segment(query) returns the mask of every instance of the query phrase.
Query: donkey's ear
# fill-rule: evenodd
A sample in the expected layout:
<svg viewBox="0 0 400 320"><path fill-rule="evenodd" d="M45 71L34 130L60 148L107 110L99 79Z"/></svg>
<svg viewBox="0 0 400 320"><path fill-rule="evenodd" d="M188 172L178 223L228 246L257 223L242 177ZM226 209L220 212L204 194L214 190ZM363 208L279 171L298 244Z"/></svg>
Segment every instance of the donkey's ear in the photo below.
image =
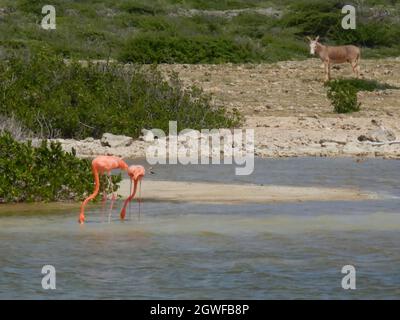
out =
<svg viewBox="0 0 400 320"><path fill-rule="evenodd" d="M318 35L315 40L316 41L318 41L320 38L320 36Z"/></svg>
<svg viewBox="0 0 400 320"><path fill-rule="evenodd" d="M313 40L308 36L307 35L306 39L311 42Z"/></svg>

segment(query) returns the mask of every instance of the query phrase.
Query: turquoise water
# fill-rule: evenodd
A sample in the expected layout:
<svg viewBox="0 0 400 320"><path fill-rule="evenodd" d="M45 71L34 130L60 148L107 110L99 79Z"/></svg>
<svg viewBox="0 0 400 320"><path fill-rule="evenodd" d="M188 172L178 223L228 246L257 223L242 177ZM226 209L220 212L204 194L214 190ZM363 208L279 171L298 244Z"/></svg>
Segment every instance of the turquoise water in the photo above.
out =
<svg viewBox="0 0 400 320"><path fill-rule="evenodd" d="M77 210L63 210L49 214L12 213L0 216L0 298L45 299L77 298L144 299L302 299L306 298L327 299L400 299L400 169L400 161L373 160L357 163L350 159L289 159L284 160L257 160L254 176L240 178L233 175L233 168L228 166L164 166L154 167L155 175L148 175L146 179L160 179L238 183L249 182L263 184L358 187L363 190L379 192L383 199L358 202L315 202L261 205L205 205L178 203L144 203L139 218L137 204L132 204L130 220L119 222L117 209L123 204L117 204L110 223L101 208L92 206L87 213L88 222L82 227L77 224ZM41 268L50 263L57 271L57 290L46 291L41 288ZM357 270L357 289L349 291L341 289L341 267L352 264Z"/></svg>

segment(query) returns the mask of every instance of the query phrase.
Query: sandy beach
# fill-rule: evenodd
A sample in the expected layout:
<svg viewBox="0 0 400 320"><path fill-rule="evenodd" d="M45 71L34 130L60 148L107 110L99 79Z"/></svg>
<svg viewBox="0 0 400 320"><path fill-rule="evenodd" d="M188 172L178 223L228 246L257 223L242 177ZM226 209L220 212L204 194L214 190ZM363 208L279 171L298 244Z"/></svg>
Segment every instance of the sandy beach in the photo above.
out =
<svg viewBox="0 0 400 320"><path fill-rule="evenodd" d="M373 194L364 193L357 189L333 188L278 186L272 185L264 186L248 184L229 184L186 182L145 180L142 184L141 196L144 201L157 201L188 202L217 204L268 203L283 202L326 201L358 201L378 198ZM126 179L121 182L118 194L123 197L127 197L129 193L130 181Z"/></svg>
<svg viewBox="0 0 400 320"><path fill-rule="evenodd" d="M145 180L142 184L141 195L141 200L149 202L186 202L206 204L221 204L228 205L251 204L286 203L314 201L354 201L371 200L379 198L376 194L362 192L356 189L338 188L302 187L268 185L266 186L247 184L238 185L230 184L166 181ZM53 215L55 212L60 213L72 210L78 214L80 202L55 202L51 203L36 203L4 204L0 206L0 215L14 214L15 212L32 215ZM129 195L130 181L124 178L117 193L122 201ZM91 202L88 207L93 206Z"/></svg>
<svg viewBox="0 0 400 320"><path fill-rule="evenodd" d="M357 188L342 188L314 187L271 185L241 184L234 184L203 182L191 182L156 180L149 180L145 179L142 183L141 190L141 199L146 202L170 202L181 203L186 202L206 204L218 204L229 205L252 204L289 203L316 201L352 201L375 200L380 198L377 194L370 192L365 192ZM15 212L32 215L51 215L68 211L73 211L78 213L81 202L53 202L51 203L26 203L6 204L0 205L0 215L14 214ZM130 179L123 179L120 184L117 194L120 200L125 200L128 196L130 192ZM101 206L100 202L95 204L90 202L89 206Z"/></svg>

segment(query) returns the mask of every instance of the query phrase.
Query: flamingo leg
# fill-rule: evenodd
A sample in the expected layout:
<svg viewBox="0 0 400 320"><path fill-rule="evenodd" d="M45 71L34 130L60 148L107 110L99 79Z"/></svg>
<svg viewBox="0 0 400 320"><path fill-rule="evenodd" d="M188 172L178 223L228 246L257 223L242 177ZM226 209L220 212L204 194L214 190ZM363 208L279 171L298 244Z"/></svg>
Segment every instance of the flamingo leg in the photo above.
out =
<svg viewBox="0 0 400 320"><path fill-rule="evenodd" d="M110 224L112 212L115 200L116 199L114 191L112 191L111 203L110 205L108 219L108 221ZM108 172L108 176L107 178L108 184L108 188L112 187L112 183L111 179L110 172Z"/></svg>
<svg viewBox="0 0 400 320"><path fill-rule="evenodd" d="M139 182L139 195L138 200L139 208L138 219L140 222L141 212L141 179Z"/></svg>
<svg viewBox="0 0 400 320"><path fill-rule="evenodd" d="M107 192L107 188L109 187L105 187L102 193L102 197L101 204L102 204L101 209L101 221L104 222L104 220L106 212L106 206L108 198ZM99 172L100 176L101 176L105 173L102 171Z"/></svg>
<svg viewBox="0 0 400 320"><path fill-rule="evenodd" d="M131 203L130 201L128 205L129 219L131 219ZM130 180L130 194L132 194L132 180Z"/></svg>
<svg viewBox="0 0 400 320"><path fill-rule="evenodd" d="M126 213L126 209L129 203L134 197L136 193L137 187L137 180L134 180L134 187L133 192L131 189L131 193L130 196L125 200L122 210L121 208L120 216L121 220L124 220L125 218Z"/></svg>
<svg viewBox="0 0 400 320"><path fill-rule="evenodd" d="M111 203L108 217L108 221L110 224L111 220L112 212L115 200L115 196L114 193L113 193L111 201Z"/></svg>
<svg viewBox="0 0 400 320"><path fill-rule="evenodd" d="M107 192L105 189L103 192L102 199L102 203L103 207L104 207L107 201Z"/></svg>
<svg viewBox="0 0 400 320"><path fill-rule="evenodd" d="M99 174L98 169L92 162L92 169L95 182L95 188L93 193L82 202L80 212L78 223L83 224L85 220L84 209L88 202L94 199L97 195L99 191L100 187Z"/></svg>

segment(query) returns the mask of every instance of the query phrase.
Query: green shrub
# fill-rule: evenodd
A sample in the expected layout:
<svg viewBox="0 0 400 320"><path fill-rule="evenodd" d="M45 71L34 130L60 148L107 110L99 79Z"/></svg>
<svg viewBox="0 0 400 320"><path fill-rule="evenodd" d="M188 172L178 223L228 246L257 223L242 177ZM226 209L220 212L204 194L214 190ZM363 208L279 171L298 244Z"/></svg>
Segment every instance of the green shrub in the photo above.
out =
<svg viewBox="0 0 400 320"><path fill-rule="evenodd" d="M400 24L397 20L393 21L390 17L375 17L372 10L361 10L360 4L352 3L359 8L357 12L357 28L354 30L343 30L341 23L343 16L340 9L346 4L352 4L339 0L313 0L307 1L301 0L290 6L290 9L277 24L289 28L294 28L294 33L299 36L313 36L320 35L323 40L333 42L337 44L353 44L365 47L390 47L398 45L398 40L400 37Z"/></svg>
<svg viewBox="0 0 400 320"><path fill-rule="evenodd" d="M28 59L16 57L0 64L0 115L13 116L36 135L49 138L58 137L79 139L89 137L99 138L103 133L107 132L138 137L143 129L158 128L168 130L168 120L178 120L178 128L207 129L224 127L229 128L239 125L242 117L236 112L229 113L222 107L212 105L209 97L196 88L185 89L175 74L168 83L156 68L132 66L128 68L112 64L95 65L90 63L86 66L76 62L64 63L63 59L41 52Z"/></svg>
<svg viewBox="0 0 400 320"><path fill-rule="evenodd" d="M358 111L360 110L360 104L357 100L357 90L354 86L347 82L340 80L333 80L328 83L328 90L327 95L331 102L334 107L334 111L338 113L348 113Z"/></svg>
<svg viewBox="0 0 400 320"><path fill-rule="evenodd" d="M286 28L295 27L295 34L303 36L318 35L326 38L333 28L341 28L341 21L342 17L341 10L340 1L332 0L316 0L306 1L297 1L289 7L289 9L278 23L280 25Z"/></svg>
<svg viewBox="0 0 400 320"><path fill-rule="evenodd" d="M136 3L132 3L132 1L128 2L125 2L119 6L120 9L125 11L131 14L152 15L154 15L161 12L161 10L158 5L145 4L144 2Z"/></svg>
<svg viewBox="0 0 400 320"><path fill-rule="evenodd" d="M217 1L213 0L169 0L168 2L182 6L204 10L223 10L240 9L252 7L257 7L264 0L221 0Z"/></svg>
<svg viewBox="0 0 400 320"><path fill-rule="evenodd" d="M398 87L390 85L385 83L381 83L376 80L364 79L340 79L339 81L343 84L347 84L352 86L358 91L368 91L370 92L378 90L396 89L400 89Z"/></svg>
<svg viewBox="0 0 400 320"><path fill-rule="evenodd" d="M267 56L268 61L274 62L275 61L289 60L296 59L304 59L308 54L308 49L301 40L292 39L285 37L285 32L279 32L278 34L272 35L266 35L262 38L261 42L265 50Z"/></svg>
<svg viewBox="0 0 400 320"><path fill-rule="evenodd" d="M349 43L369 48L382 47L392 47L398 45L398 40L400 37L400 24L387 21L376 21L368 19L358 21L356 30L348 30L345 32L339 27L331 29L327 36L338 43Z"/></svg>
<svg viewBox="0 0 400 320"><path fill-rule="evenodd" d="M67 58L94 59L121 58L125 60L152 63L165 62L212 63L276 62L282 60L302 59L309 56L303 37L320 35L323 42L333 45L355 44L363 47L363 57L377 57L398 56L400 51L399 41L400 35L399 7L395 0L365 0L361 1L327 0L273 0L269 1L257 0L156 0L152 1L138 0L104 1L92 0L81 1L63 0L53 0L57 13L57 31L42 30L39 25L42 17L41 8L48 1L42 0L3 0L1 6L5 11L0 18L0 59L4 56L3 51L23 51L33 46L50 48L55 52ZM341 10L344 4L351 4L357 7L357 30L343 30L341 26L342 15ZM283 17L266 15L247 10L233 17L222 10L269 8L274 8L282 11ZM288 42L293 49L284 47L283 40ZM221 10L216 14L201 10ZM274 41L265 41L269 36L274 37ZM296 44L299 50L295 50L292 44ZM189 9L198 9L197 13Z"/></svg>
<svg viewBox="0 0 400 320"><path fill-rule="evenodd" d="M15 141L9 133L2 133L0 136L0 203L14 202L51 201L55 201L72 200L76 201L81 200L93 192L93 177L89 161L76 158L74 153L67 153L62 150L60 144L53 142L49 144L44 140L38 148L33 148L30 142L24 143ZM107 188L107 192L118 189L118 184L121 180L121 175L112 177L112 185ZM107 187L105 176L102 176L101 183L101 192Z"/></svg>
<svg viewBox="0 0 400 320"><path fill-rule="evenodd" d="M205 36L186 37L178 36L173 37L160 34L151 34L136 36L128 42L120 57L122 61L126 62L143 63L147 64L156 63L184 63L189 64L202 63L251 62L258 59L257 54L251 44L247 42L241 43L229 38L224 38Z"/></svg>
<svg viewBox="0 0 400 320"><path fill-rule="evenodd" d="M400 88L384 83L380 83L376 80L360 79L338 79L328 82L326 85L328 88L327 96L331 101L334 107L335 112L340 113L346 113L350 112L359 111L361 104L357 102L357 93L360 91L370 91L393 89L400 89Z"/></svg>

